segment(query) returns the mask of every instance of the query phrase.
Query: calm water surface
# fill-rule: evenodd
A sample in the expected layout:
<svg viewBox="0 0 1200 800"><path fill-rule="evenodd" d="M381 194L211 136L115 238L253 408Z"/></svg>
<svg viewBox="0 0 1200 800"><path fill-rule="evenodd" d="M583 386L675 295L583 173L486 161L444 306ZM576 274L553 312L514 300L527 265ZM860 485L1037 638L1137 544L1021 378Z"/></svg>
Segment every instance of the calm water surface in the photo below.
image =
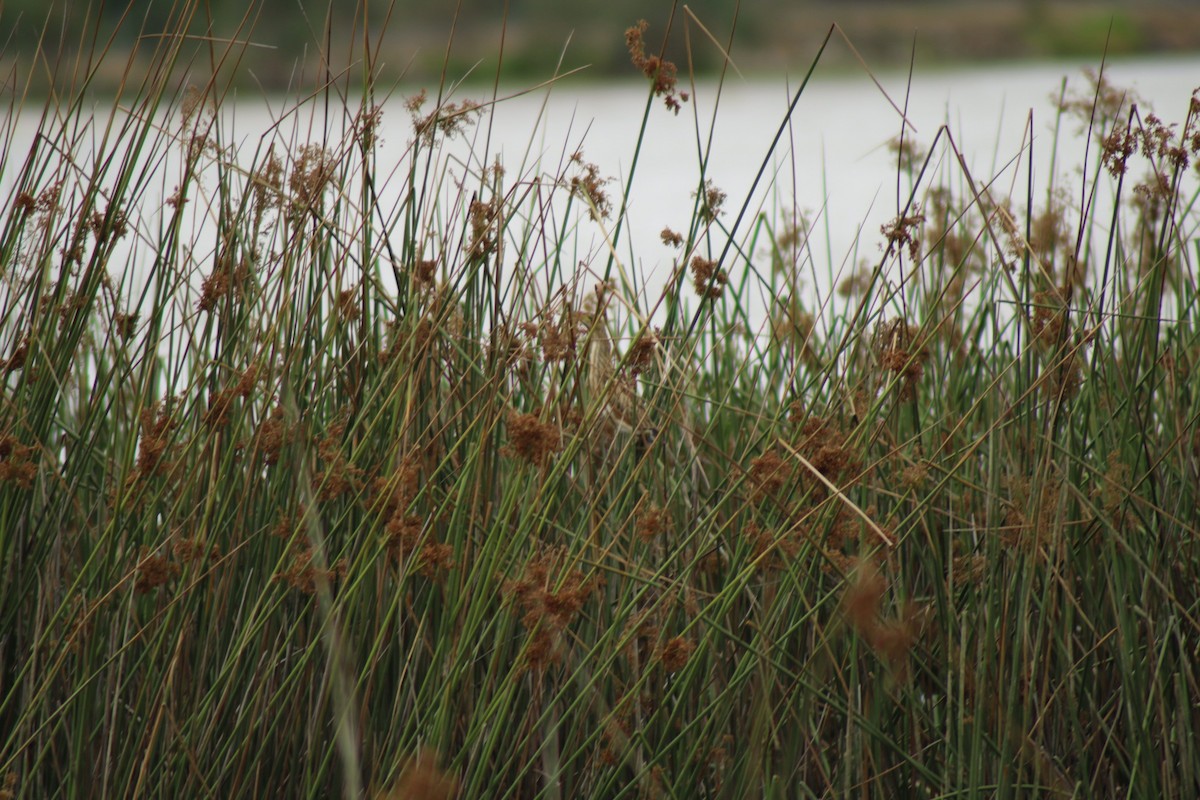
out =
<svg viewBox="0 0 1200 800"><path fill-rule="evenodd" d="M599 167L615 203L630 184L629 218L614 249L625 272L655 291L679 254L658 240L663 227L686 230L705 158L708 178L728 196L720 222L731 227L744 203L751 212L734 238L739 241L758 211L774 218L798 208L813 226L809 289L820 296L857 262L879 257L880 226L895 216L911 188L907 178L898 182L896 157L887 144L901 132L903 107L914 143L927 149L944 124L977 182L994 182L999 194L1023 196L1031 164L1037 193L1047 190L1054 142L1055 102L1066 79L1068 92L1088 92L1082 64L1050 63L918 71L908 88L907 75L885 74L878 87L865 73L813 79L788 117L796 80L730 77L720 91L712 81L700 84L680 115L672 115L657 101L653 104L635 169L634 159L646 98L645 83L590 84L573 79L496 104L465 141L451 143L444 154L449 175L470 185L482 166L501 159L509 187L545 175L573 174L565 163L576 150ZM1113 84L1134 89L1164 120L1183 122L1192 91L1200 84L1200 57L1116 62L1106 69ZM291 142L319 140L320 107L303 107L276 126L286 102L242 99L226 109L222 124L246 161L273 136ZM385 209L396 202L404 183L403 164L413 133L400 95L386 106L378 161ZM1057 144L1058 180L1079 195L1085 140L1074 121L1067 121ZM156 231L152 218L177 181L179 154L167 152L160 168L165 174L143 200L142 225ZM601 270L610 253L604 229L584 222L573 259ZM36 114L19 121L15 152L34 136ZM939 146L936 175L952 179L961 173ZM767 163L764 180L751 192L756 173ZM772 151L772 140L786 121L783 138ZM718 252L726 240L718 235L710 245ZM1 183L12 182L12 159ZM481 99L466 91L454 99Z"/></svg>
<svg viewBox="0 0 1200 800"><path fill-rule="evenodd" d="M887 146L901 131L902 118L887 97L906 110L912 139L926 150L945 124L977 182L992 182L1006 196L1015 184L1017 196L1024 197L1031 152L1036 191L1048 189L1056 117L1054 101L1067 78L1067 92L1088 92L1082 64L1042 64L958 69L916 75L908 91L906 75L882 76L882 91L865 75L814 80L805 90L768 165L769 186L761 185L749 201L751 210L798 207L814 222L815 259L835 269L878 254L879 227L895 216L911 185L904 179L898 193L896 155ZM633 181L629 233L636 262L655 272L671 262L672 252L657 241L663 225L681 230L691 216L702 155L708 154L707 175L728 194L723 222L731 226L784 120L794 88L785 80L744 82L729 79L718 98L714 83L698 86L694 103L676 118L659 105L654 106ZM542 115L541 135L533 137L532 154L554 162L562 158L564 140L579 148L608 175L629 176L644 99L642 86L578 88L555 92ZM1192 91L1200 84L1200 57L1186 59L1127 62L1109 66L1113 84L1134 89L1165 121L1184 121ZM537 118L541 98L520 98L495 109L493 134L507 155L521 152L530 140L530 121ZM1085 140L1074 120L1064 122L1057 149L1057 178L1078 195ZM942 176L960 174L941 158Z"/></svg>

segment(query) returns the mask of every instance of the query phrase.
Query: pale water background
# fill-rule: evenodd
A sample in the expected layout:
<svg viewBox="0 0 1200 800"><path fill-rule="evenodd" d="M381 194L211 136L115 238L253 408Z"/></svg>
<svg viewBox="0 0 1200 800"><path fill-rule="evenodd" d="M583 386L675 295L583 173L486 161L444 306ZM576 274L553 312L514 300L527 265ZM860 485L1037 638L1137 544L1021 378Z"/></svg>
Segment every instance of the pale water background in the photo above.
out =
<svg viewBox="0 0 1200 800"><path fill-rule="evenodd" d="M1065 88L1068 93L1090 95L1091 86L1083 70L1100 64L1080 62L954 68L930 72L878 75L882 91L865 72L829 78L815 77L806 87L754 196L748 193L787 111L798 82L784 78L747 82L731 75L717 98L716 84L702 83L678 117L654 104L633 183L627 234L616 250L640 275L666 276L678 254L658 241L663 226L682 231L692 214L702 152L708 152L707 176L728 195L721 222L732 225L743 202L751 209L736 238L740 238L759 209L774 217L798 208L812 226L810 290L821 296L859 261L879 260L882 225L894 218L907 200L911 183L897 180L897 157L887 144L900 134L902 119L892 103L905 110L913 142L926 150L945 124L977 183L995 183L997 197L1024 197L1031 162L1035 191L1044 196L1049 184L1051 157L1055 155L1057 181L1079 197L1087 139L1076 120L1065 120L1053 155L1057 99ZM628 176L645 96L643 86L560 88L550 96L537 134L529 134L543 98L522 97L494 109L492 137L509 158L532 144L532 154L556 162L577 147L607 175ZM1105 77L1115 86L1134 90L1164 121L1184 123L1192 91L1200 86L1200 56L1188 58L1118 62L1105 66ZM956 166L946 163L948 149L936 148L935 170L924 181L959 174ZM1090 179L1098 156L1094 145L1088 155Z"/></svg>
<svg viewBox="0 0 1200 800"><path fill-rule="evenodd" d="M823 78L818 71L798 102L778 148L770 149L799 81L795 78L745 80L731 73L718 94L716 82L702 82L677 116L654 101L632 184L627 222L611 250L603 227L582 221L572 259L598 276L612 251L633 283L656 294L681 254L658 239L664 226L683 232L692 216L702 157L708 156L707 177L728 196L720 222L731 227L744 203L750 210L734 239L740 241L758 212L777 219L799 209L812 227L805 287L815 305L859 262L879 259L881 228L908 199L907 178L898 187L896 156L887 146L901 131L901 116L865 71ZM925 150L944 123L978 183L996 182L997 195L1023 197L1031 164L1036 193L1048 190L1056 99L1067 79L1067 92L1088 93L1084 69L1099 62L1054 63L918 70L912 77L893 73L878 76L883 91L907 113L912 140ZM566 161L577 150L612 181L607 187L616 208L629 177L647 97L645 83L595 84L569 78L552 86L496 103L465 138L448 143L442 157L451 180L442 185L451 206L465 207L480 170L500 158L510 188L539 176L573 174ZM319 99L303 104L261 98L237 99L225 106L219 123L246 165L272 141L292 144L320 140L326 112ZM1199 56L1110 62L1104 73L1115 86L1133 89L1165 121L1183 123L1192 91L1200 84ZM412 141L411 121L401 89L385 106L377 163L384 210L395 207L406 177L403 165ZM152 241L161 219L163 202L178 181L179 147L163 151L158 176L131 216ZM1085 137L1070 120L1057 139L1057 179L1078 196L1082 186ZM0 181L0 197L10 193L13 172L36 129L38 108L18 118L7 170ZM943 146L936 151L941 176L957 174ZM339 105L330 115L332 128L342 131L347 123ZM452 99L488 100L476 89L459 91ZM763 181L752 194L751 185L765 158L769 164ZM717 233L706 244L715 255L727 240ZM192 250L203 273L204 235ZM193 223L202 230L208 221L196 211ZM1093 146L1087 175L1093 174L1097 154ZM141 293L135 281L125 289L131 297Z"/></svg>

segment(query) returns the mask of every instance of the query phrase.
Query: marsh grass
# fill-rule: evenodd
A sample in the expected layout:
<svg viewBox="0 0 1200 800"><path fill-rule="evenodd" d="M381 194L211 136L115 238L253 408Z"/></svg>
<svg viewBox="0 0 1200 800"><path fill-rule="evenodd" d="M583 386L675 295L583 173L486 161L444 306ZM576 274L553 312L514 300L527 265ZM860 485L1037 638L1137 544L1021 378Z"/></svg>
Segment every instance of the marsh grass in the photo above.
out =
<svg viewBox="0 0 1200 800"><path fill-rule="evenodd" d="M688 229L662 231L677 264L663 294L633 282L618 250L581 247L597 230L618 242L636 166L612 184L580 154L560 168L512 171L485 149L452 183L446 141L487 125L488 99L465 99L449 85L412 97L386 132L410 141L399 166L376 159L387 90L366 53L287 113L314 108L325 123L237 146L223 122L220 81L177 92L179 74L233 70L241 46L163 37L145 40L152 68L99 114L84 103L92 60L70 65L73 90L47 100L32 149L5 147L0 309L0 537L5 579L0 614L0 764L4 796L839 797L1188 797L1200 790L1196 669L1200 426L1195 157L1200 149L1196 98L1171 128L1097 78L1089 93L1063 96L1060 135L1094 142L1080 186L1027 184L1008 197L986 176L973 176L945 129L924 150L898 142L898 207L876 260L820 308L800 294L798 270L816 262L805 221L740 205L701 175ZM691 107L644 25L633 25L626 42L651 88L638 126ZM40 112L17 96L9 119ZM765 320L749 309L770 297Z"/></svg>

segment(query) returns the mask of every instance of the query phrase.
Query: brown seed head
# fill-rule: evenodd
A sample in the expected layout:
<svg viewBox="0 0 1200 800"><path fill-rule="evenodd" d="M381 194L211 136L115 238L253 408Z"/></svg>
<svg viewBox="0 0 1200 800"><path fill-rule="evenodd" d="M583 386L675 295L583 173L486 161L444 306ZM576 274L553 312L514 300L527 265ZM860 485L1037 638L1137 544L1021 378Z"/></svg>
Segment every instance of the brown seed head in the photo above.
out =
<svg viewBox="0 0 1200 800"><path fill-rule="evenodd" d="M693 643L681 636L677 636L667 641L663 646L660 658L664 668L669 672L678 672L686 665L695 648Z"/></svg>
<svg viewBox="0 0 1200 800"><path fill-rule="evenodd" d="M687 92L677 92L677 66L673 63L655 56L646 56L644 36L649 27L649 23L643 19L634 26L627 29L625 33L625 42L633 65L653 81L652 91L654 95L662 97L667 108L677 115L683 103L689 99Z"/></svg>
<svg viewBox="0 0 1200 800"><path fill-rule="evenodd" d="M2 435L0 439L0 482L13 484L24 489L32 488L33 482L36 475L36 464L33 459L34 448L23 444L12 435Z"/></svg>
<svg viewBox="0 0 1200 800"><path fill-rule="evenodd" d="M749 478L753 488L752 499L756 501L776 494L782 489L791 476L790 465L786 462L774 451L770 451L752 460L749 472Z"/></svg>
<svg viewBox="0 0 1200 800"><path fill-rule="evenodd" d="M544 465L550 457L562 447L562 431L554 424L547 422L541 422L536 414L519 414L514 412L509 415L508 422L509 442L506 449L511 454L535 465Z"/></svg>
<svg viewBox="0 0 1200 800"><path fill-rule="evenodd" d="M716 262L697 255L692 258L690 265L693 278L693 285L696 292L699 296L714 299L721 297L728 278L724 270L718 270Z"/></svg>
<svg viewBox="0 0 1200 800"><path fill-rule="evenodd" d="M164 585L176 577L181 571L180 566L164 557L156 555L144 547L137 568L137 579L134 587L136 593L141 594L147 593L160 586Z"/></svg>
<svg viewBox="0 0 1200 800"><path fill-rule="evenodd" d="M664 509L655 504L649 504L637 515L635 528L637 536L645 541L652 541L668 530L670 523L669 517Z"/></svg>
<svg viewBox="0 0 1200 800"><path fill-rule="evenodd" d="M405 764L395 785L388 791L377 796L378 800L451 800L458 795L459 781L455 775L439 769L437 755L429 750L421 750Z"/></svg>
<svg viewBox="0 0 1200 800"><path fill-rule="evenodd" d="M627 359L629 368L633 375L638 375L651 365L660 341L659 330L644 332L633 344L630 348Z"/></svg>
<svg viewBox="0 0 1200 800"><path fill-rule="evenodd" d="M854 630L865 636L878 627L878 617L883 596L887 588L887 582L872 562L864 560L859 562L852 581L846 590L842 600L842 610L847 620Z"/></svg>

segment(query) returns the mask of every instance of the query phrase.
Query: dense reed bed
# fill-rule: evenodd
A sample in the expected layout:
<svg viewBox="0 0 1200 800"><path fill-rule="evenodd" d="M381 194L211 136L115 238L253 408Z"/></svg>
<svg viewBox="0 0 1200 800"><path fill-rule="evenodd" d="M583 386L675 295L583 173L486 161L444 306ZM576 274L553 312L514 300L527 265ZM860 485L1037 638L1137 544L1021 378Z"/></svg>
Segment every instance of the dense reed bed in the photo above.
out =
<svg viewBox="0 0 1200 800"><path fill-rule="evenodd" d="M879 255L821 307L798 290L803 271L818 269L803 218L751 208L699 175L690 226L662 232L677 256L665 290L632 280L628 252L579 243L621 237L627 186L648 178L637 165L615 182L583 156L509 174L502 153L470 160L454 185L445 147L485 125L491 96L434 86L383 121L384 87L367 53L289 110L321 119L311 139L284 125L247 144L228 125L221 82L193 78L232 70L242 47L171 36L144 40L151 71L99 112L84 101L104 48L70 66L71 84L45 102L15 99L4 132L7 194L0 230L0 559L0 781L3 797L1191 797L1200 790L1198 631L1200 440L1197 174L1200 100L1183 97L1172 127L1098 78L1088 92L1063 97L1059 136L1093 140L1084 175L1023 184L1012 198L966 168L949 133L897 144L898 175L909 199L877 236ZM651 82L632 128L688 106L691 91L643 24L625 34L633 63ZM377 160L380 132L410 142L400 165ZM16 119L41 116L32 149L13 149Z"/></svg>

